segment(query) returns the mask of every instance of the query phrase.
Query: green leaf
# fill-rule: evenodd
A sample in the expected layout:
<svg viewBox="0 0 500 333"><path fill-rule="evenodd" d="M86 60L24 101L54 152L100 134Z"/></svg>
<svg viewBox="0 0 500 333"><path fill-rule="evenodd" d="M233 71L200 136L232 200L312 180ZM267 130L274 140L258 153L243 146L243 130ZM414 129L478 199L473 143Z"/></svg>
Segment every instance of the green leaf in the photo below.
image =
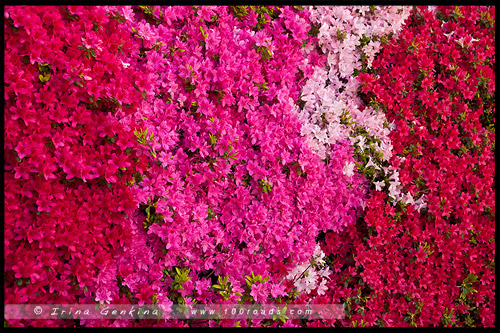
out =
<svg viewBox="0 0 500 333"><path fill-rule="evenodd" d="M214 147L217 142L217 139L215 135L212 135L210 132L209 135L212 147L213 145Z"/></svg>
<svg viewBox="0 0 500 333"><path fill-rule="evenodd" d="M48 74L41 75L40 73L39 78L39 80L43 83L44 83L50 80L51 76L51 75L47 73Z"/></svg>

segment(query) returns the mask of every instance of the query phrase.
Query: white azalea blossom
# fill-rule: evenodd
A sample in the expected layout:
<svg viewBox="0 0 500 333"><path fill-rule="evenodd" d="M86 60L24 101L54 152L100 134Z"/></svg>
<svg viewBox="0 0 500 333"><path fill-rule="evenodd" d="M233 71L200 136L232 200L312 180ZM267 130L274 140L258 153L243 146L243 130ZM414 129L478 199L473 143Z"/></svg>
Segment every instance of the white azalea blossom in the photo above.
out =
<svg viewBox="0 0 500 333"><path fill-rule="evenodd" d="M371 167L371 166L375 168L375 170L380 170L380 167L373 163L371 156L370 155L369 160L365 166L366 168Z"/></svg>
<svg viewBox="0 0 500 333"><path fill-rule="evenodd" d="M343 174L349 177L352 177L354 174L354 170L355 164L353 162L349 162L348 164L347 162L343 169Z"/></svg>
<svg viewBox="0 0 500 333"><path fill-rule="evenodd" d="M385 185L385 182L381 181L377 181L373 183L376 187L377 192L378 191L382 191L382 189Z"/></svg>
<svg viewBox="0 0 500 333"><path fill-rule="evenodd" d="M324 294L327 289L326 284L331 272L324 259L325 255L318 244L315 249L315 250L310 260L303 263L295 267L286 277L289 280L294 281L294 285L299 292L311 293L316 288L319 295Z"/></svg>

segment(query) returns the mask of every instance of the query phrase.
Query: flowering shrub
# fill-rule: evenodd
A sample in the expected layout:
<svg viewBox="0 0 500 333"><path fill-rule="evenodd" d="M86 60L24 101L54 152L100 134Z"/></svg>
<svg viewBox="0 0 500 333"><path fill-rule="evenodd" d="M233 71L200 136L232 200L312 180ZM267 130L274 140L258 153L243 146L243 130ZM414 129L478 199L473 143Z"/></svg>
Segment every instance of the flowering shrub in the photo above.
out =
<svg viewBox="0 0 500 333"><path fill-rule="evenodd" d="M287 8L273 9L238 7L198 8L184 7L175 9L176 19L169 17L174 14L170 8L154 13L152 20L158 25L144 23L144 12L135 11L135 21L130 21L130 30L157 47L140 49L146 55L142 70L160 74L160 80L154 79L151 100L144 101L136 118L142 119L140 127L153 134L147 144L151 167L134 187L140 199L144 214L138 218L137 224L143 225L156 249L160 266L190 268L194 282L174 300L190 303L197 297L193 288L209 283L208 276L228 276L233 290L227 301L239 300L234 292L246 286L245 277L254 274L271 278L250 294L255 301L265 301L269 295L274 298L287 295L280 283L291 268L310 258L316 245L315 238L319 231L338 230L354 222L364 191L361 175L347 177L342 174L343 162L352 158L352 152L347 142L336 145L337 154L328 165L318 159L305 145L300 135L300 123L293 113L293 101L297 100L302 80L297 78L310 72L301 49L303 40L308 41L305 13ZM147 29L148 36L139 33Z"/></svg>
<svg viewBox="0 0 500 333"><path fill-rule="evenodd" d="M67 295L67 301L127 302L150 303L190 302L206 293L207 279L211 274L229 276L233 293L245 286L245 275L268 275L271 279L249 294L257 301L288 295L279 284L289 270L312 255L318 231L337 230L354 222L363 192L362 177L342 175L343 162L352 154L347 143L337 145L338 154L326 165L307 149L300 136L300 124L293 114L293 101L298 99L300 70L306 76L309 68L304 64L301 46L306 36L305 12L298 13L288 8L267 10L273 17L272 23L257 9L247 9L246 16L232 8L193 8L161 9L159 18L147 9L114 8L76 8L8 8L6 26L10 31L8 62L11 66L6 97L11 92L30 102L37 96L51 97L49 106L33 107L43 121L35 119L27 125L26 132L17 130L25 118L16 114L20 109L7 105L6 121L10 137L6 140L7 180L28 191L38 189L31 201L36 201L38 210L26 208L22 218L13 213L16 204L34 205L13 195L7 198L8 234L7 254L19 253L8 262L6 285L12 301L19 298L15 290L27 290L17 279L31 278L32 297L27 299L41 303L62 301L49 293L43 298L35 293L47 281L42 264L26 270L17 263L28 255L35 256L41 240L54 245L51 265L65 265L54 257L60 252L71 260L58 286L65 289L73 279L76 291L47 287L50 293ZM94 250L72 232L82 231L81 222L87 225L90 242L95 232L107 233ZM14 70L17 66L32 72L23 79L37 84L24 91L17 90ZM40 31L36 41L52 51L21 43L30 39L29 19ZM182 291L172 285L175 269L187 269L190 278L181 284ZM34 161L43 157L53 162L52 174L39 172ZM37 221L25 235L19 234L19 221ZM66 221L69 226L53 227L52 238L44 237L49 223L54 224L60 220ZM51 137L53 142L38 153L33 144L43 147L44 137ZM15 146L26 133L33 133L31 140ZM53 109L61 114L50 128ZM222 297L216 293L210 293L209 303ZM100 268L91 278L92 266L85 266L86 262ZM83 325L101 325L99 321L82 321ZM80 246L87 246L89 253L83 258ZM53 28L51 21L61 21L61 27ZM62 34L52 38L47 29ZM96 226L86 220L107 222ZM63 36L67 29L76 36ZM48 265L55 277L58 270ZM71 208L82 208L77 215ZM171 34L184 26L180 34ZM15 180L21 177L27 184Z"/></svg>
<svg viewBox="0 0 500 333"><path fill-rule="evenodd" d="M494 9L481 7L455 8L359 7L284 7L262 6L211 7L5 7L5 66L4 158L5 162L5 303L160 304L167 310L171 304L298 303L345 303L347 317L339 320L219 320L7 320L5 326L167 326L171 327L224 326L490 326L494 325Z"/></svg>
<svg viewBox="0 0 500 333"><path fill-rule="evenodd" d="M339 325L398 326L494 326L494 243L494 97L494 9L479 7L439 7L433 12L420 7L413 10L410 20L397 39L391 42L374 61L372 73L359 74L364 100L384 110L388 120L395 123L397 129L391 133L395 154L391 159L392 165L399 170L400 180L412 196L419 197L425 193L428 206L419 213L412 206L401 202L393 208L386 193L370 191L364 217L354 226L340 234L328 233L323 251L331 256L334 272L343 271L337 276L332 276L330 288L334 302L346 302L348 316ZM347 269L342 268L350 257Z"/></svg>
<svg viewBox="0 0 500 333"><path fill-rule="evenodd" d="M311 7L311 19L314 23L311 33L317 35L319 47L326 57L326 65L316 67L312 78L305 83L301 96L302 108L296 107L303 125L302 129L310 148L322 158L331 155L331 147L340 140L350 140L357 160L355 163L347 161L343 170L345 175L351 175L355 166L375 185L380 192L386 185L381 179L389 177L388 191L395 203L403 199L401 184L398 178L398 172L385 162L392 156L392 145L389 136L391 125L386 120L383 112L377 107L367 106L358 95L359 83L355 78L361 70L370 68L375 54L394 37L398 34L404 21L409 14L410 7L349 6L351 7ZM306 51L314 51L312 44ZM418 201L418 206L426 203Z"/></svg>
<svg viewBox="0 0 500 333"><path fill-rule="evenodd" d="M376 7L354 6L352 7L311 7L311 16L314 23L312 33L317 35L319 47L326 57L326 66L316 66L313 77L305 84L301 99L305 104L300 112L301 117L304 122L303 133L307 133L308 141L313 149L323 158L327 155L330 145L349 138L350 134L358 140L359 138L352 135L357 127L361 127L374 138L379 139L380 146L375 149L383 154L384 159L389 159L391 147L387 137L389 132L388 124L384 124L385 118L383 114L371 108L365 108L357 94L359 84L353 77L363 68L362 61L368 62L363 67L370 67L374 56L380 49L382 45L387 44L391 36L398 33L403 22L409 13L409 7ZM363 142L358 145L362 151L369 146ZM312 45L306 51L314 51Z"/></svg>
<svg viewBox="0 0 500 333"><path fill-rule="evenodd" d="M121 125L113 113L119 108L130 114L143 98L133 85L141 80L142 74L134 69L122 67L123 54L137 52L128 33L119 29L102 8L8 7L5 14L6 47L5 56L5 184L7 189L5 197L5 303L64 303L118 300L117 271L120 262L127 262L132 270L136 264L135 258L145 256L146 238L128 216L134 216L138 202L132 190L125 184L147 169L146 159L140 155L134 135ZM63 321L35 321L32 325L70 325Z"/></svg>

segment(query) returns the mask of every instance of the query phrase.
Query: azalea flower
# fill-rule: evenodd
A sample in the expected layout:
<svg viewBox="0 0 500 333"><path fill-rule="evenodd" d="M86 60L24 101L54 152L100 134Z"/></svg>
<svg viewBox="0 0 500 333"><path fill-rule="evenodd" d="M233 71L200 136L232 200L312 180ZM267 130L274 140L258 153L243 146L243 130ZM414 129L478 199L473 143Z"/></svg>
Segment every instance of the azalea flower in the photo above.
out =
<svg viewBox="0 0 500 333"><path fill-rule="evenodd" d="M370 155L369 160L365 166L365 168L372 167L376 168L374 169L376 170L380 170L380 167L379 167L373 163L371 156Z"/></svg>
<svg viewBox="0 0 500 333"><path fill-rule="evenodd" d="M349 177L352 177L354 174L354 169L355 165L354 162L346 162L346 163L343 169L342 170L343 174Z"/></svg>
<svg viewBox="0 0 500 333"><path fill-rule="evenodd" d="M382 191L382 188L385 187L385 182L381 181L376 181L373 183L376 187L377 192L378 191Z"/></svg>
<svg viewBox="0 0 500 333"><path fill-rule="evenodd" d="M102 304L109 304L112 299L111 296L111 292L102 288L100 288L96 293L95 301Z"/></svg>

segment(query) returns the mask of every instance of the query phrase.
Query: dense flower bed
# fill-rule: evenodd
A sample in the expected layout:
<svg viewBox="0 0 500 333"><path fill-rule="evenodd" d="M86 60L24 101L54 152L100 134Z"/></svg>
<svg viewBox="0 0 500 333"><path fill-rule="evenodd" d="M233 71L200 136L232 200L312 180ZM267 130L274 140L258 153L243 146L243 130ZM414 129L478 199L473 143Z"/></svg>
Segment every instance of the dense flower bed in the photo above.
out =
<svg viewBox="0 0 500 333"><path fill-rule="evenodd" d="M8 320L9 326L494 326L494 302L494 119L495 107L494 8L478 7L288 7L243 6L231 7L5 7L5 68L4 151L5 169L5 259L4 278L5 304L99 303L160 304L285 303L345 303L346 318L339 320L133 320Z"/></svg>
<svg viewBox="0 0 500 333"><path fill-rule="evenodd" d="M350 256L355 261L330 284L334 300L347 302L350 315L343 321L342 325L393 326L493 326L495 305L494 263L495 257L494 218L495 204L494 181L494 79L494 10L490 8L456 8L438 7L434 13L422 7L416 9L398 38L385 48L373 63L373 71L359 75L362 96L369 106L383 110L388 120L395 123L396 130L390 134L395 153L389 162L398 170L403 187L414 197L425 197L428 206L419 213L412 205L400 203L394 207L389 203L393 200L384 193L370 191L364 216L355 227L340 234L329 233L325 240L325 253L332 254L339 270Z"/></svg>

